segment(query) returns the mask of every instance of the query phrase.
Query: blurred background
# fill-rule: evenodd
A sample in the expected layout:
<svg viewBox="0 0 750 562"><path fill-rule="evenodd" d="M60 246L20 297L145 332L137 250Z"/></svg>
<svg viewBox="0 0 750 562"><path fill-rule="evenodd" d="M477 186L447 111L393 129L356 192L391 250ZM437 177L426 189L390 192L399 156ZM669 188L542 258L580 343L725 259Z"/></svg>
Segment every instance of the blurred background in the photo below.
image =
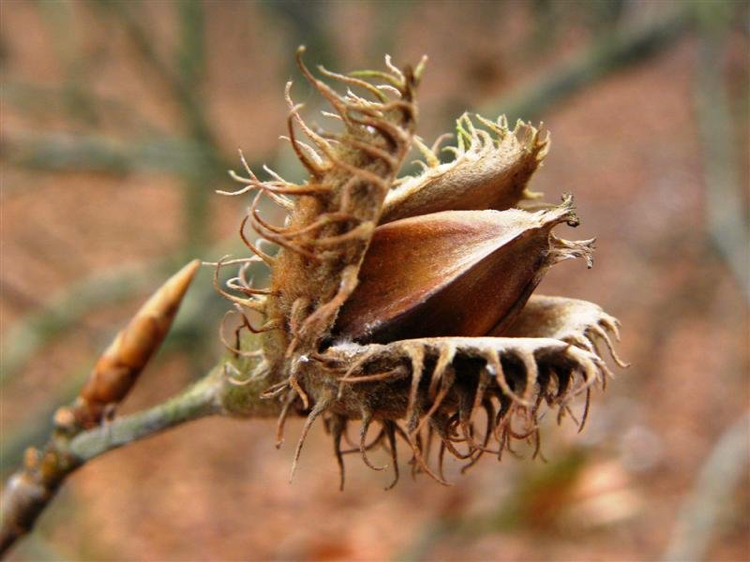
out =
<svg viewBox="0 0 750 562"><path fill-rule="evenodd" d="M53 410L73 396L98 354L151 290L188 259L244 254L236 233L249 199L220 197L213 190L234 188L225 171L240 168L238 147L260 174L264 162L289 179L302 178L300 167L278 136L285 133L284 82L294 78L293 94L310 116L322 107L293 64L296 46L308 45L307 61L342 71L379 67L386 52L400 64L431 58L420 91L420 134L430 143L465 110L543 122L552 134L552 150L531 185L554 202L567 189L574 193L583 225L560 236L598 239L595 268L568 262L554 268L539 291L595 301L624 323L620 354L634 365L594 397L588 425L579 436L573 424L545 427L541 446L547 462L530 459L530 450L497 462L487 457L464 476L458 463L449 462L450 489L423 477L403 479L393 491L383 492L391 477L349 457L346 490L341 493L330 441L320 426L312 432L293 485L287 483L293 446L302 424L288 423L286 446L275 450L273 421L204 420L109 454L74 474L33 532L14 550L11 560L654 560L750 560L750 477L748 473L748 130L750 87L748 2L703 1L353 2L151 0L138 2L4 0L0 3L1 147L1 467L4 477L18 464L26 445L44 443ZM165 399L207 370L222 353L217 326L228 305L211 288L211 270L199 275L169 339L122 410L133 411Z"/></svg>

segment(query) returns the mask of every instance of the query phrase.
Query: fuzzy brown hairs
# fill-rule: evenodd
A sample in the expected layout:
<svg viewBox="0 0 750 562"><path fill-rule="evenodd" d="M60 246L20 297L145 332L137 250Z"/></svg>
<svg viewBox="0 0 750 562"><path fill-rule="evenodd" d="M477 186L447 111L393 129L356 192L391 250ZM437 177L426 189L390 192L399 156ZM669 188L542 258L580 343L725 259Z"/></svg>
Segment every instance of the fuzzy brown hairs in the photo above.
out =
<svg viewBox="0 0 750 562"><path fill-rule="evenodd" d="M244 185L231 196L251 195L252 203L239 231L252 257L220 260L216 269L217 287L233 304L240 321L224 371L235 386L266 386L265 399L283 403L277 429L281 444L285 419L292 411L307 416L296 450L294 466L313 422L321 417L331 435L344 486L344 454L357 451L368 466L378 471L367 453L382 446L392 458L392 488L399 476L397 442L402 439L411 455L412 471L425 473L444 485L443 460L446 451L472 465L485 454L500 456L518 439L539 443L539 416L544 407L557 409L557 420L572 416L570 399L584 392L587 401L579 425L586 421L591 388L604 385L610 373L599 352L603 343L618 365L625 366L613 350L612 336L618 337L618 321L590 302L531 294L551 266L565 259L584 258L590 267L594 240L566 241L552 232L559 224L578 225L571 195L565 195L560 205L547 204L527 186L549 150L549 136L520 121L512 130L504 118L493 121L466 114L457 120L456 146L439 147L450 135L441 135L430 148L415 134L418 115L416 92L425 63L398 68L386 57L386 70L338 74L319 67L319 75L347 90L342 94L311 72L303 61L301 47L296 58L303 75L333 109L322 114L335 122L335 132L307 125L291 97L291 81L285 89L289 110L287 139L309 176L304 183L289 183L268 168L269 179L261 181L245 163L246 175L231 174ZM265 197L287 212L282 226L263 218L258 206ZM413 147L420 151L421 174L399 177L399 172ZM270 282L259 288L246 277L255 263L269 268ZM223 287L218 286L218 270L236 263L240 272ZM355 419L360 425L359 437L352 440L346 430ZM453 158L442 164L440 154L452 151ZM254 242L246 230L249 225L260 237Z"/></svg>

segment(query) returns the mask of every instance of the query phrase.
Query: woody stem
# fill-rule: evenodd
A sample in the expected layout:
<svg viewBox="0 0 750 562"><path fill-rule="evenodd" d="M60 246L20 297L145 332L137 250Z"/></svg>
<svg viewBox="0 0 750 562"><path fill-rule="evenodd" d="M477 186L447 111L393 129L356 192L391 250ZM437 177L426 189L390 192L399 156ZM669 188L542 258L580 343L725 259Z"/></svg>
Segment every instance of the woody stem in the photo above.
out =
<svg viewBox="0 0 750 562"><path fill-rule="evenodd" d="M238 401L235 388L226 383L221 367L217 367L201 380L169 400L141 412L117 418L91 429L72 434L58 429L54 430L42 451L28 449L23 466L8 479L0 499L0 557L21 537L31 531L36 520L54 497L56 492L70 474L84 464L107 452L190 421L213 415L252 417L272 415L277 412L277 403L260 399L261 385L248 385L242 388L243 399Z"/></svg>

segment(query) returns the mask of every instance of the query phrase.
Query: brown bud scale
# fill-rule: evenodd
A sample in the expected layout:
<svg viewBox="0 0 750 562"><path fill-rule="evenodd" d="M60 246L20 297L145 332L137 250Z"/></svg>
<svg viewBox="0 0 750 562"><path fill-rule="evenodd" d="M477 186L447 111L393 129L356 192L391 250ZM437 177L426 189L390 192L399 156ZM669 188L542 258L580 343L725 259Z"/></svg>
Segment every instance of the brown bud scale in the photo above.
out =
<svg viewBox="0 0 750 562"><path fill-rule="evenodd" d="M123 400L135 383L140 373L161 344L169 330L182 300L200 265L200 260L193 260L161 286L139 310L126 327L120 331L107 349L103 352L81 390L77 401L72 410L77 423L85 427L99 423L106 409L116 406ZM62 417L70 417L62 411L58 421L60 425L67 425Z"/></svg>

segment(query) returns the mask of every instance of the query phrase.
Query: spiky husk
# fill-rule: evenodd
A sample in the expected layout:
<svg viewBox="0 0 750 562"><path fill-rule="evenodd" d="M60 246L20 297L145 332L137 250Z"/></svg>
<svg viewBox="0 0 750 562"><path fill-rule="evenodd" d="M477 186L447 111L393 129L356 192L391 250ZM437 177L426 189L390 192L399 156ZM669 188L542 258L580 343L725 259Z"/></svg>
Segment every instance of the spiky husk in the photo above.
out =
<svg viewBox="0 0 750 562"><path fill-rule="evenodd" d="M466 460L469 467L487 452L501 456L514 440L538 440L538 417L544 405L558 409L558 420L570 412L569 403L576 394L587 393L587 407L580 423L585 421L591 387L604 383L609 372L593 342L617 327L607 316L577 313L549 334L535 322L559 311L558 302L526 301L546 267L572 256L590 260L592 241L568 242L551 234L551 228L561 221L577 224L569 199L542 222L540 243L513 247L522 254L502 265L506 268L528 261L518 286L508 287L507 310L473 330L463 326L449 337L415 337L416 330L401 330L369 343L335 324L342 307L351 300L360 278L360 270L378 226L402 218L460 209L509 209L537 196L526 187L549 147L536 129L520 123L512 132L502 118L496 123L478 118L491 132L476 128L467 115L460 119L455 161L440 165L435 152L416 141L426 160L425 171L419 177L397 180L397 174L413 142L416 119L415 89L422 68L398 70L386 57L387 72L363 72L346 76L319 69L323 75L367 95L339 94L311 74L298 55L303 74L334 109L332 116L344 125L341 134L313 130L302 119L287 87L289 142L311 177L303 184L291 184L267 169L272 179L261 182L245 164L247 176L233 175L246 187L230 194L256 193L240 232L253 257L219 262L217 272L223 265L240 264L240 274L228 282L232 292L218 289L233 302L242 320L231 353L256 357L252 373L226 369L233 383L265 381L267 399L283 401L278 434L281 443L286 415L295 411L307 416L295 453L295 466L306 437L315 420L322 417L333 437L335 454L343 473L343 455L358 450L369 467L368 450L381 446L389 451L398 480L397 439L405 440L412 454L413 469L428 473L443 484L442 459L446 451ZM270 224L260 216L257 205L265 195L289 212L283 227ZM258 289L245 277L248 267L257 261L271 268L270 286ZM417 306L451 307L458 300L441 289L414 300ZM244 230L248 222L265 241L280 246L275 257L247 237ZM480 259L457 285L459 294L475 289L470 275L487 273ZM360 422L360 438L351 451L341 448L352 420ZM242 343L241 330L264 334L260 349L247 349ZM368 429L374 422L382 427L374 441L367 443ZM429 447L438 444L436 469L431 467ZM484 411L485 431L476 428L476 415ZM438 324L423 335L447 336ZM306 134L312 146L297 140L296 128ZM533 214L513 209L508 216L529 218ZM367 310L356 313L354 323L367 320ZM255 327L251 314L260 313L264 324ZM505 334L510 328L515 337L464 337ZM417 309L413 327L419 325Z"/></svg>
<svg viewBox="0 0 750 562"><path fill-rule="evenodd" d="M542 195L529 190L528 183L550 149L549 135L543 136L538 129L519 120L511 130L503 116L494 123L480 116L476 117L488 130L477 127L467 113L457 120L457 146L443 148L454 153L455 159L441 165L437 152L442 136L431 149L418 142L423 158L423 172L417 176L401 179L396 187L389 193L384 206L381 223L389 222L400 219L448 210L481 210L485 209L504 210L516 207L523 201L536 199Z"/></svg>

